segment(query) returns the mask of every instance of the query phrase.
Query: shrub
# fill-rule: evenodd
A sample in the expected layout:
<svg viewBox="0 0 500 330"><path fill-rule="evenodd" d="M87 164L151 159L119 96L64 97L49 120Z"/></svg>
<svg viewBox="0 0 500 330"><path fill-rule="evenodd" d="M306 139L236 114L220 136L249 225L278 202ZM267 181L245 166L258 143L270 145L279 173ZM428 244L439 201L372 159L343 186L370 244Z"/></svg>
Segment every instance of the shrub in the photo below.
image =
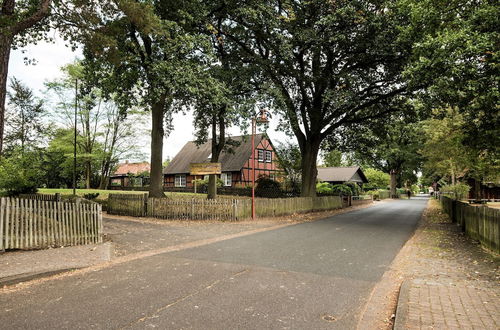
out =
<svg viewBox="0 0 500 330"><path fill-rule="evenodd" d="M256 181L256 183L255 194L260 197L267 197L280 196L282 193L282 191L280 183L274 180L273 180L266 176L260 176Z"/></svg>
<svg viewBox="0 0 500 330"><path fill-rule="evenodd" d="M468 195L470 188L468 185L461 183L457 183L459 184L451 185L447 185L440 187L440 191L442 194L454 199L459 200L465 199Z"/></svg>
<svg viewBox="0 0 500 330"><path fill-rule="evenodd" d="M316 189L317 193L322 194L330 194L333 192L332 187L332 185L327 182L318 182L316 185Z"/></svg>
<svg viewBox="0 0 500 330"><path fill-rule="evenodd" d="M24 154L18 153L13 153L10 157L6 157L1 160L0 167L0 188L5 190L6 194L9 196L15 196L21 194L29 194L37 192L37 188L40 182L40 172L36 165L38 160L34 154L28 153Z"/></svg>
<svg viewBox="0 0 500 330"><path fill-rule="evenodd" d="M352 195L353 191L352 193L351 187L345 184L335 184L337 185L332 185L332 192L335 193L345 195Z"/></svg>
<svg viewBox="0 0 500 330"><path fill-rule="evenodd" d="M366 194L371 195L372 195L374 200L378 200L379 198L379 191L377 190L369 190L371 191L367 191Z"/></svg>
<svg viewBox="0 0 500 330"><path fill-rule="evenodd" d="M95 200L99 195L99 193L87 193L83 195L84 198L90 200Z"/></svg>

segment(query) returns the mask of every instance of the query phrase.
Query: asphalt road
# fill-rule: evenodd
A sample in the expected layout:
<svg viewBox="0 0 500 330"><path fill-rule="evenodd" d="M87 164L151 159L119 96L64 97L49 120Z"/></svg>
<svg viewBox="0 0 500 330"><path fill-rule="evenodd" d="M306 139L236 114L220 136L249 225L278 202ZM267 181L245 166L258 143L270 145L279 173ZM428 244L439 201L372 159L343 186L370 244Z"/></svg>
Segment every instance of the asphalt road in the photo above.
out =
<svg viewBox="0 0 500 330"><path fill-rule="evenodd" d="M173 329L354 329L372 289L411 234L426 205L426 199L394 201L309 223L304 223L176 252L158 255L116 265L90 273L50 281L13 292L0 294L0 329L115 329L119 328L136 329L152 328Z"/></svg>

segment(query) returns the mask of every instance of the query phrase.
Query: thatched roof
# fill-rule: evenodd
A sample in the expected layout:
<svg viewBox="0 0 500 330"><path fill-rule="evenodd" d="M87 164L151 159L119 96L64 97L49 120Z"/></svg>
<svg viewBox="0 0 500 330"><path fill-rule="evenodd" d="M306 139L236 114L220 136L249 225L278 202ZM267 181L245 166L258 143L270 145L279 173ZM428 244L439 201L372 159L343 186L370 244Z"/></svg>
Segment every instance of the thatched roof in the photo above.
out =
<svg viewBox="0 0 500 330"><path fill-rule="evenodd" d="M211 140L208 140L207 142L201 145L197 145L193 140L187 143L172 160L162 173L166 174L175 174L190 173L190 163L197 163L210 162L211 152ZM231 151L223 151L219 158L219 162L221 163L223 172L240 171L251 155L251 138L250 134L245 136L239 136L229 138L239 144L236 146L230 146ZM256 148L265 136L264 134L255 134L255 146Z"/></svg>

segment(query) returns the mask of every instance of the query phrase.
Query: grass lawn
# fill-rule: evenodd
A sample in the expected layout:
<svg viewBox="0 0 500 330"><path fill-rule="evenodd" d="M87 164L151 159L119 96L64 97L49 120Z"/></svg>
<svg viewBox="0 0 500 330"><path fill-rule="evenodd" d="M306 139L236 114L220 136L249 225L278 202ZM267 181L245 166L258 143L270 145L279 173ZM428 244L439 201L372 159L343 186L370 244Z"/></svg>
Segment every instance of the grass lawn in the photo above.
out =
<svg viewBox="0 0 500 330"><path fill-rule="evenodd" d="M107 199L109 194L142 194L146 192L142 191L116 190L110 190L88 189L76 189L76 194L80 196L90 193L99 193L98 199ZM62 195L73 195L73 189L66 189L44 188L39 188L37 193L48 194L52 194L59 193ZM165 192L165 195L169 197L192 198L205 198L206 194L183 193L179 193Z"/></svg>

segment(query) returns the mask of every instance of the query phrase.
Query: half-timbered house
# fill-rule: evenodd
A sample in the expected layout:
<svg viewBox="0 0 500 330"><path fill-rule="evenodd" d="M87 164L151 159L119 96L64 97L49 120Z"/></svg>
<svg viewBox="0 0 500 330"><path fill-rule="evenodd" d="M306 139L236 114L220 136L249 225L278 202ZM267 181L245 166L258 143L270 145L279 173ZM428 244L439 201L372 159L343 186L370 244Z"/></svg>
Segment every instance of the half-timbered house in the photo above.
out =
<svg viewBox="0 0 500 330"><path fill-rule="evenodd" d="M221 173L218 177L223 181L223 186L230 187L243 187L251 185L253 172L252 169L252 162L255 157L255 177L256 181L260 176L267 176L274 180L282 172L279 168L275 151L271 142L265 134L256 134L254 143L255 147L252 151L251 139L250 135L231 137L232 143L228 146L227 150L223 151L218 159L221 164ZM190 175L190 163L197 163L210 162L211 158L211 139L199 146L193 141L188 142L172 160L164 170L164 183L165 187L193 187L193 180L206 178L205 176L195 175Z"/></svg>

